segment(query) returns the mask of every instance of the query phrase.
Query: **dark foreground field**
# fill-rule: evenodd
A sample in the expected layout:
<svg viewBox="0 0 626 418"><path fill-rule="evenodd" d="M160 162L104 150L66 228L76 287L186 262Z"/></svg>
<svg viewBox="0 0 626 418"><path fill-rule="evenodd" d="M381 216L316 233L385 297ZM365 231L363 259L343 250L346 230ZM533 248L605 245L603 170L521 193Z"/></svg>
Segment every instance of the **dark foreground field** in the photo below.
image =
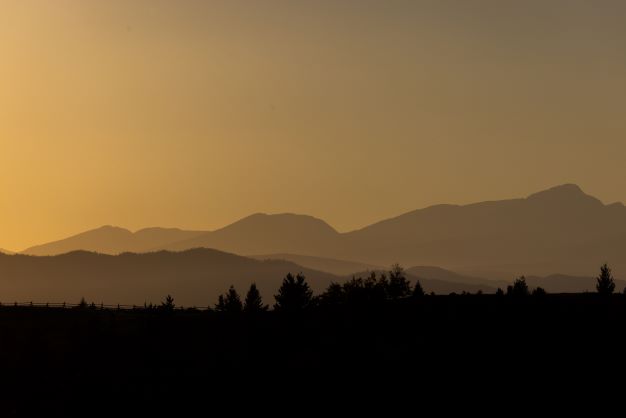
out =
<svg viewBox="0 0 626 418"><path fill-rule="evenodd" d="M407 385L427 384L449 390L475 384L479 372L486 385L531 377L535 385L570 375L575 380L584 372L613 368L622 362L626 327L626 296L577 295L540 295L521 297L486 295L427 296L364 306L319 306L300 313L265 312L253 315L181 310L121 310L0 307L0 379L2 383L0 416L109 416L123 411L146 416L157 412L193 409L204 413L212 408L216 386L221 391L265 390L275 382L296 386L306 382L325 382L323 386L347 384L380 385L395 381Z"/></svg>

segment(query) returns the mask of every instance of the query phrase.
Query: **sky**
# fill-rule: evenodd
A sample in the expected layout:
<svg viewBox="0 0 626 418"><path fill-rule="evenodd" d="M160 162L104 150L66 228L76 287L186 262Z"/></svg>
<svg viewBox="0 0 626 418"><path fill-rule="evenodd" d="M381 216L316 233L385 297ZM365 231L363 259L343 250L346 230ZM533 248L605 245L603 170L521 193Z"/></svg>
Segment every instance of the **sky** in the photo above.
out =
<svg viewBox="0 0 626 418"><path fill-rule="evenodd" d="M609 0L432 0L256 0L101 0L1 0L0 11L0 248L16 250L107 224L136 229L152 226L215 229L253 213L306 213L323 219L342 232L415 209L439 203L467 203L524 196L561 183L576 183L605 202L626 201L624 162L626 147L626 2Z"/></svg>

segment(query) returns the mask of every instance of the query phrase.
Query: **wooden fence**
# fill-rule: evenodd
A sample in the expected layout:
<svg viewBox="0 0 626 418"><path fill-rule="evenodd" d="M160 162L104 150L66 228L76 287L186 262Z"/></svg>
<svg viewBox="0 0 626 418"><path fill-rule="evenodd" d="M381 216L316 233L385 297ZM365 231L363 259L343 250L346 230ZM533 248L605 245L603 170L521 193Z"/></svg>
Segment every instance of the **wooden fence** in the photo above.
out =
<svg viewBox="0 0 626 418"><path fill-rule="evenodd" d="M84 309L115 310L123 310L127 311L157 309L162 308L162 305L156 305L152 304L144 305L130 305L118 304L112 305L108 304L82 303L60 303L56 302L52 303L26 302L12 302L10 303L0 302L0 308L20 307L29 308L43 308L66 309L73 309L80 308ZM192 306L176 306L174 310L194 310L207 311L211 309L206 306L202 307Z"/></svg>

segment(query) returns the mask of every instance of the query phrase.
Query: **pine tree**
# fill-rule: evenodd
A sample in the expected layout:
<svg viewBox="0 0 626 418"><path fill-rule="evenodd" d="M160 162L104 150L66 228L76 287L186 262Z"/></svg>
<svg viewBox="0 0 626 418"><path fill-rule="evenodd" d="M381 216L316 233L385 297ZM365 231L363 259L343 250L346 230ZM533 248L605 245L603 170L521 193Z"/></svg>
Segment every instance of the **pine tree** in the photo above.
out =
<svg viewBox="0 0 626 418"><path fill-rule="evenodd" d="M524 276L522 276L514 282L513 286L507 286L507 294L513 296L527 296L530 294L529 289Z"/></svg>
<svg viewBox="0 0 626 418"><path fill-rule="evenodd" d="M345 294L344 287L338 283L332 282L327 289L321 296L320 299L321 303L327 306L336 306L345 303Z"/></svg>
<svg viewBox="0 0 626 418"><path fill-rule="evenodd" d="M604 295L609 295L613 293L615 289L615 282L612 273L612 271L606 263L601 268L601 274L597 278L597 283L596 288L598 293Z"/></svg>
<svg viewBox="0 0 626 418"><path fill-rule="evenodd" d="M532 293L533 296L542 296L546 295L547 292L541 287L538 287L534 289Z"/></svg>
<svg viewBox="0 0 626 418"><path fill-rule="evenodd" d="M415 298L420 298L426 295L419 281L417 281L415 285L412 293L412 297Z"/></svg>
<svg viewBox="0 0 626 418"><path fill-rule="evenodd" d="M253 283L247 293L244 304L243 311L247 313L257 313L267 311L268 306L263 304L262 298L255 283Z"/></svg>
<svg viewBox="0 0 626 418"><path fill-rule="evenodd" d="M226 307L225 296L223 295L219 295L218 299L218 303L215 306L215 310L219 312L222 312L226 311Z"/></svg>
<svg viewBox="0 0 626 418"><path fill-rule="evenodd" d="M411 294L410 282L406 279L405 275L404 270L399 264L395 264L389 273L389 281L387 287L387 292L389 297L394 300L400 298L408 296Z"/></svg>
<svg viewBox="0 0 626 418"><path fill-rule="evenodd" d="M240 313L243 309L243 305L239 295L234 287L235 286L231 286L225 295L220 295L216 306L216 310L221 312L236 313Z"/></svg>
<svg viewBox="0 0 626 418"><path fill-rule="evenodd" d="M313 298L312 292L305 278L302 274L298 274L295 278L290 272L284 279L278 293L275 297L276 303L274 307L276 311L293 312L298 312L307 308L312 304Z"/></svg>
<svg viewBox="0 0 626 418"><path fill-rule="evenodd" d="M161 307L163 309L167 311L173 311L175 307L174 300L172 296L168 294L164 302L162 302Z"/></svg>

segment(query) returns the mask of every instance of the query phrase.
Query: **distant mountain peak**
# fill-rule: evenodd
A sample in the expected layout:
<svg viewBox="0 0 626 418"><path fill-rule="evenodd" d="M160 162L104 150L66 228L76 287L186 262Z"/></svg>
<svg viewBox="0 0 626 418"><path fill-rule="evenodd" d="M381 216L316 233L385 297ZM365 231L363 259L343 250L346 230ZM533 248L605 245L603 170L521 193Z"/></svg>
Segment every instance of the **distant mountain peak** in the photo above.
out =
<svg viewBox="0 0 626 418"><path fill-rule="evenodd" d="M596 204L602 205L602 202L596 198L586 194L577 184L563 184L528 196L527 200L534 201L551 201L561 203L569 203L575 201L585 201Z"/></svg>
<svg viewBox="0 0 626 418"><path fill-rule="evenodd" d="M106 254L117 254L125 252L146 252L171 242L191 238L204 232L186 231L177 229L149 228L135 232L120 227L109 225L105 225L98 228L91 230L63 239L26 249L21 253L32 255L54 255L66 253L78 250L84 250Z"/></svg>
<svg viewBox="0 0 626 418"><path fill-rule="evenodd" d="M324 220L308 215L289 213L270 214L262 213L255 213L223 228L217 231L222 231L234 228L253 225L266 226L271 228L275 228L280 226L289 228L306 227L304 228L318 229L321 231L336 233L336 230L326 222Z"/></svg>
<svg viewBox="0 0 626 418"><path fill-rule="evenodd" d="M529 198L538 197L545 195L553 195L557 194L562 195L585 195L581 187L577 185L572 183L567 183L569 184L564 184L556 186L550 188L530 195Z"/></svg>
<svg viewBox="0 0 626 418"><path fill-rule="evenodd" d="M85 231L90 233L99 232L105 232L110 231L121 232L125 232L131 233L131 231L125 228L120 227L111 225L104 225L100 227L93 230L87 231Z"/></svg>

